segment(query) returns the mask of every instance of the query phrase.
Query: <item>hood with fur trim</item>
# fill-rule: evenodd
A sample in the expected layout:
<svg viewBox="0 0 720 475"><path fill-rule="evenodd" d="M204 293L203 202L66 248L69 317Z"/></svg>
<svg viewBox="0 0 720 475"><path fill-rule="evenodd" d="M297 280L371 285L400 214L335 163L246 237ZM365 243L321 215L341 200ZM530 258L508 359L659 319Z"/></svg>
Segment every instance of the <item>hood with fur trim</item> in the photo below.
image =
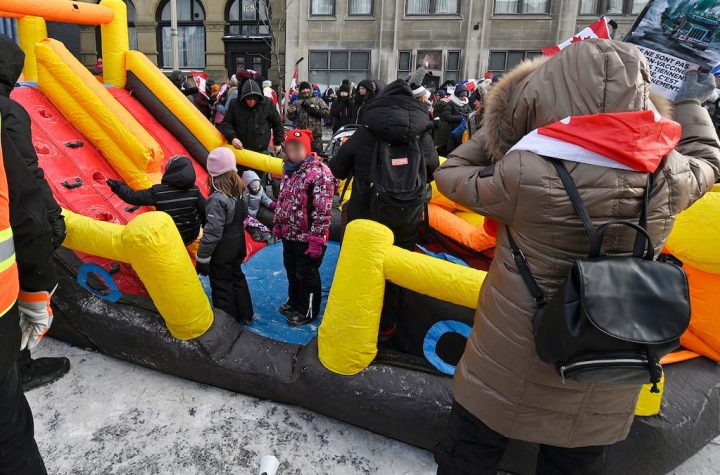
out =
<svg viewBox="0 0 720 475"><path fill-rule="evenodd" d="M504 76L489 92L486 101L482 131L484 145L490 159L495 162L504 156L514 144L531 131L571 116L650 110L656 110L669 117L672 113L668 102L658 97L649 98L650 72L645 58L634 45L611 40L592 39L580 42L565 49L559 54L522 63ZM582 77L583 81L573 80Z"/></svg>

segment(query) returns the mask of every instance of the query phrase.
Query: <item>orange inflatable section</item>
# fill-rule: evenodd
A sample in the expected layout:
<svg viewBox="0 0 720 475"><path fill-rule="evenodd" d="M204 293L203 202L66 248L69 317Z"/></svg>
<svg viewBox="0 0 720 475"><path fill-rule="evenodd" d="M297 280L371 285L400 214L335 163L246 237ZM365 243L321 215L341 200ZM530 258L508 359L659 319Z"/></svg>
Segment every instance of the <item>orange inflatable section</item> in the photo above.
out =
<svg viewBox="0 0 720 475"><path fill-rule="evenodd" d="M114 14L112 10L104 6L83 2L64 0L1 0L0 5L0 17L37 16L49 21L53 21L76 24L91 25L108 24L113 20Z"/></svg>
<svg viewBox="0 0 720 475"><path fill-rule="evenodd" d="M482 216L474 214L471 219L478 224L473 224L454 214L441 206L431 202L428 207L429 215L429 223L432 228L466 247L478 252L482 252L491 249L495 247L495 239L485 233L482 224Z"/></svg>
<svg viewBox="0 0 720 475"><path fill-rule="evenodd" d="M686 264L684 268L688 277L690 288L691 309L692 311L690 327L681 339L683 347L707 357L720 363L720 352L716 349L720 349L720 318L718 318L720 310L720 274L715 274L704 272Z"/></svg>

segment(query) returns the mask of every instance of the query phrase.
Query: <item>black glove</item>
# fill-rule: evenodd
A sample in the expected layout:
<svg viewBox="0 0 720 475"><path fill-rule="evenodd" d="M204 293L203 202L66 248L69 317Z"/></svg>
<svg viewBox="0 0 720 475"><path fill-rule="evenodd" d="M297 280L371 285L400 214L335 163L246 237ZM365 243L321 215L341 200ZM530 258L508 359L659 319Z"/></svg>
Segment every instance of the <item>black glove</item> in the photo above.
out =
<svg viewBox="0 0 720 475"><path fill-rule="evenodd" d="M63 216L61 215L51 223L52 231L52 239L53 247L56 249L61 246L65 239L66 235L66 225Z"/></svg>
<svg viewBox="0 0 720 475"><path fill-rule="evenodd" d="M300 106L305 109L307 109L311 106L310 105L308 101L302 101L301 105Z"/></svg>
<svg viewBox="0 0 720 475"><path fill-rule="evenodd" d="M117 191L122 183L121 181L112 179L107 179L106 183L114 193L117 193Z"/></svg>
<svg viewBox="0 0 720 475"><path fill-rule="evenodd" d="M313 105L308 107L308 114L316 118L322 118L322 112L317 106Z"/></svg>
<svg viewBox="0 0 720 475"><path fill-rule="evenodd" d="M199 275L209 275L209 260L208 262L204 262L196 261L196 270Z"/></svg>

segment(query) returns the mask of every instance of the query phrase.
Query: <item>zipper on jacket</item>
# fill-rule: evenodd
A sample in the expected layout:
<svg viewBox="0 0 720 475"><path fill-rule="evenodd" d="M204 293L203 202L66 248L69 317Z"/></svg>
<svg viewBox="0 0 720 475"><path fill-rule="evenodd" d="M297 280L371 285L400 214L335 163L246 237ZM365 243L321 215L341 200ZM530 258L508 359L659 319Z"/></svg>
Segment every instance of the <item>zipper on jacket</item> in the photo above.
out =
<svg viewBox="0 0 720 475"><path fill-rule="evenodd" d="M631 364L641 366L648 365L648 359L639 359L625 358L623 359L603 359L582 361L560 366L559 369L563 384L565 381L565 376L566 372L573 370L573 369L597 365L611 367L620 364Z"/></svg>

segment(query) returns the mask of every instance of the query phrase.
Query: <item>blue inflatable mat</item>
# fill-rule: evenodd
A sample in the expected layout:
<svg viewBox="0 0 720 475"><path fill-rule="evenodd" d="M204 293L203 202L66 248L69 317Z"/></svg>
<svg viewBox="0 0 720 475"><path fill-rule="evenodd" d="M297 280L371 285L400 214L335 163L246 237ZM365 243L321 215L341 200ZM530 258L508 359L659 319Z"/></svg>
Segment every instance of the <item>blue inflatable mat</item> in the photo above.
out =
<svg viewBox="0 0 720 475"><path fill-rule="evenodd" d="M283 262L283 251L282 242L270 245L257 252L243 267L248 283L253 301L255 315L252 321L246 328L252 332L272 339L294 344L307 344L317 333L327 303L327 299L334 275L341 246L336 242L329 242L320 270L322 281L323 290L320 316L310 324L299 327L293 327L289 325L284 317L278 313L278 309L287 299L287 280ZM209 280L205 275L200 278L204 288L209 297L211 296Z"/></svg>

